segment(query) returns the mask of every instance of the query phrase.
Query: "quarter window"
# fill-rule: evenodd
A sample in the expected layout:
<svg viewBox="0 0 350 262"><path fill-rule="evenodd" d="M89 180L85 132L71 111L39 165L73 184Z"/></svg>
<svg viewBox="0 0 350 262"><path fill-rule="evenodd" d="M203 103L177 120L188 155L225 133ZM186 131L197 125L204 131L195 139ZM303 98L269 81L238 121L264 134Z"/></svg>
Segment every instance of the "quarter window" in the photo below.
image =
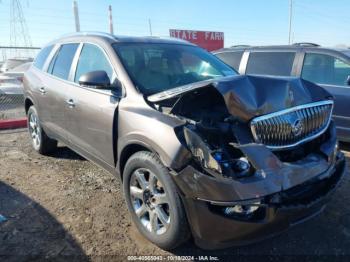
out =
<svg viewBox="0 0 350 262"><path fill-rule="evenodd" d="M91 44L84 44L83 48L80 55L76 70L75 78L74 81L78 83L80 76L86 73L94 71L105 71L112 82L114 77L112 68L104 53L100 48L95 45Z"/></svg>
<svg viewBox="0 0 350 262"><path fill-rule="evenodd" d="M224 62L232 67L237 71L239 70L239 68L241 60L243 53L243 51L238 51L236 52L225 52L216 54L216 56L222 60Z"/></svg>
<svg viewBox="0 0 350 262"><path fill-rule="evenodd" d="M52 62L52 75L54 75L65 80L68 80L69 74L74 56L79 45L80 44L66 44L62 45L57 55Z"/></svg>
<svg viewBox="0 0 350 262"><path fill-rule="evenodd" d="M342 86L346 85L347 79L350 75L350 64L347 63L335 57L328 55L313 53L308 53L305 55L302 73L302 78L303 78L309 81L321 84L334 85Z"/></svg>
<svg viewBox="0 0 350 262"><path fill-rule="evenodd" d="M52 45L50 46L44 47L39 53L35 59L34 64L34 66L38 68L39 69L43 69L43 67L53 47Z"/></svg>
<svg viewBox="0 0 350 262"><path fill-rule="evenodd" d="M252 52L249 56L249 60L247 65L246 74L270 75L275 76L291 76L295 54L295 52Z"/></svg>

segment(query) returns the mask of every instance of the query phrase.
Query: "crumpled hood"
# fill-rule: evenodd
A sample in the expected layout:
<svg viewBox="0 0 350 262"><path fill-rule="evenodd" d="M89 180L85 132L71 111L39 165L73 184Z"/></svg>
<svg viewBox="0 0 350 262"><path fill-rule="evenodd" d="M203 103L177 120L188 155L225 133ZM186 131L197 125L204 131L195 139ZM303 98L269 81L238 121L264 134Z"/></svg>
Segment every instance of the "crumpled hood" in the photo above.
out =
<svg viewBox="0 0 350 262"><path fill-rule="evenodd" d="M215 88L221 93L225 101L229 113L239 118L244 121L247 121L256 116L262 115L305 104L323 100L330 99L331 95L321 87L299 78L281 78L269 77L247 76L243 76L230 80L214 83Z"/></svg>
<svg viewBox="0 0 350 262"><path fill-rule="evenodd" d="M289 77L273 77L251 76L233 76L196 83L168 90L148 97L148 101L155 102L177 97L183 98L186 94L191 93L201 88L212 86L222 95L229 113L244 122L246 122L257 116L266 114L301 105L333 98L329 93L319 86L299 78Z"/></svg>

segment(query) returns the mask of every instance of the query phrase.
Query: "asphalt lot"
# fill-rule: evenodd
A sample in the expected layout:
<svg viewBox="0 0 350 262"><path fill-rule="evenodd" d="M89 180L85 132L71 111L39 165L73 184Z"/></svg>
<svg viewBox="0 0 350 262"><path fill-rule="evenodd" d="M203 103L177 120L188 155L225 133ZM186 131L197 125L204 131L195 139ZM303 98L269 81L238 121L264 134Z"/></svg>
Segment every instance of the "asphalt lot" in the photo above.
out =
<svg viewBox="0 0 350 262"><path fill-rule="evenodd" d="M140 235L130 221L118 182L113 176L63 146L53 155L49 157L42 156L32 151L27 132L0 132L0 214L8 219L4 222L0 222L0 259L16 261L41 258L71 259L100 261L105 260L125 260L127 255L153 255L216 256L221 260L231 259L235 261L248 259L267 258L273 261L280 261L285 256L299 260L336 260L349 261L350 257L350 178L346 176L341 186L333 196L332 201L323 214L276 237L253 245L216 251L205 251L197 248L190 242L170 253L163 251L151 244ZM349 159L350 153L345 152Z"/></svg>

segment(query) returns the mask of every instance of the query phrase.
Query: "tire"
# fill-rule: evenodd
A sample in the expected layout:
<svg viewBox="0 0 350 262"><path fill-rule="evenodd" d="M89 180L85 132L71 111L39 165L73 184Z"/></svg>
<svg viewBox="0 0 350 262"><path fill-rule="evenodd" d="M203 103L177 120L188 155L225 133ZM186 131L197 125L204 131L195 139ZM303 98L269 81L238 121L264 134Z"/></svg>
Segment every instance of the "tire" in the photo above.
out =
<svg viewBox="0 0 350 262"><path fill-rule="evenodd" d="M190 232L184 208L177 188L169 174L167 169L155 154L145 151L140 151L131 156L126 163L123 175L123 185L126 202L133 221L140 233L157 246L165 250L170 250L175 248L188 240L190 236Z"/></svg>
<svg viewBox="0 0 350 262"><path fill-rule="evenodd" d="M57 141L52 139L48 137L42 127L41 127L36 108L33 106L31 106L28 111L27 117L28 123L28 129L29 133L32 143L33 148L39 153L45 155L46 155L53 152L57 149Z"/></svg>

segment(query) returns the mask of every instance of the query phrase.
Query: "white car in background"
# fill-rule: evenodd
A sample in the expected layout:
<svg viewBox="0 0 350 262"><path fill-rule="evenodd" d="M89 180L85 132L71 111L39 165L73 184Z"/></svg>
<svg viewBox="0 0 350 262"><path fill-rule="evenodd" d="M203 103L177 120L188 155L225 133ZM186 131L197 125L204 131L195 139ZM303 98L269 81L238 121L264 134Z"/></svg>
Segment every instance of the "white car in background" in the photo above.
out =
<svg viewBox="0 0 350 262"><path fill-rule="evenodd" d="M22 64L10 70L5 73L0 74L0 95L1 99L0 101L3 103L14 102L18 103L15 101L21 102L21 99L20 99L23 95L23 84L22 82L24 73L28 70L32 63L31 62L27 62L27 63Z"/></svg>
<svg viewBox="0 0 350 262"><path fill-rule="evenodd" d="M32 62L27 62L25 63L20 65L4 73L0 74L0 76L6 76L11 78L15 78L22 82L23 76L24 74L29 68L32 64Z"/></svg>
<svg viewBox="0 0 350 262"><path fill-rule="evenodd" d="M12 59L8 59L1 65L0 69L0 73L4 73L21 65L25 63L32 62L33 62L33 58L10 58Z"/></svg>
<svg viewBox="0 0 350 262"><path fill-rule="evenodd" d="M18 78L5 75L0 75L0 96L1 94L12 95L23 95L22 81L19 79Z"/></svg>

